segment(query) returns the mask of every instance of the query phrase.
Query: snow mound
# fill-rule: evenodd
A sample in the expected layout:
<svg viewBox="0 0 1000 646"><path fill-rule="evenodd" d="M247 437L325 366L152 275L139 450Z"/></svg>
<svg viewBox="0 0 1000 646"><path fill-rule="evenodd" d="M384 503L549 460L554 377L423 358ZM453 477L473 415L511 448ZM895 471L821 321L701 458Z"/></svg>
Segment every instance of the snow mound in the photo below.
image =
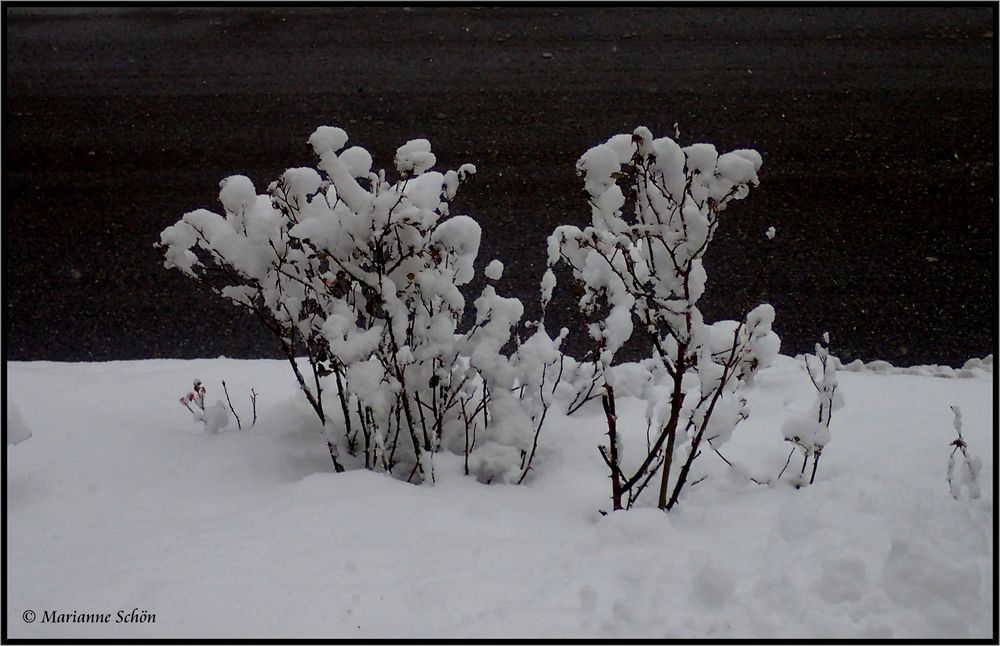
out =
<svg viewBox="0 0 1000 646"><path fill-rule="evenodd" d="M838 370L845 370L853 372L866 372L882 374L928 376L946 378L970 378L978 375L977 371L988 373L993 373L993 355L990 354L982 358L971 358L965 362L961 368L955 368L951 366L934 364L903 367L897 367L884 360L876 360L866 363L859 359L853 361L847 364L842 364L838 359L834 358ZM796 359L801 360L802 356L797 354Z"/></svg>
<svg viewBox="0 0 1000 646"><path fill-rule="evenodd" d="M32 433L17 406L8 399L6 406L6 421L5 428L7 445L16 445L21 443L32 437Z"/></svg>

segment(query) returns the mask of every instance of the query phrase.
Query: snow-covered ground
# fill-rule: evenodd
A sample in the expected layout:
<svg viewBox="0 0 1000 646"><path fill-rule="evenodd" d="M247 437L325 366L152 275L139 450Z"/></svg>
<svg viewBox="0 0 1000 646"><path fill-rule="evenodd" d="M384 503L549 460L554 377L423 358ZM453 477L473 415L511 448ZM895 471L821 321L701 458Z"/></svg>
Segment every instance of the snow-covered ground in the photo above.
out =
<svg viewBox="0 0 1000 646"><path fill-rule="evenodd" d="M609 506L609 480L596 446L607 429L598 401L569 418L554 409L544 430L532 480L522 486L483 485L461 475L460 456L436 457L437 484L417 487L365 470L334 474L316 422L284 361L162 360L82 364L7 363L7 387L8 423L33 436L7 450L5 482L7 509L7 636L11 638L267 638L541 637L852 638L991 637L994 608L994 384L992 362L944 377L925 371L846 369L838 375L847 405L835 413L815 485L797 490L783 482L765 487L749 480L775 478L789 453L780 431L785 418L810 406L816 395L800 362L781 355L748 392L751 414L722 450L735 469L710 452L696 460L696 480L670 514L648 507L602 516ZM259 418L253 429L207 434L176 401L197 376L205 382L208 404L221 397L223 378L245 425L250 415L249 389L257 389ZM982 460L982 498L954 500L945 476L954 433L950 405L961 407L969 450ZM624 396L618 400L619 429L636 449L646 444L642 404ZM52 623L51 613L111 613L110 624ZM116 623L119 610L135 610L156 622Z"/></svg>

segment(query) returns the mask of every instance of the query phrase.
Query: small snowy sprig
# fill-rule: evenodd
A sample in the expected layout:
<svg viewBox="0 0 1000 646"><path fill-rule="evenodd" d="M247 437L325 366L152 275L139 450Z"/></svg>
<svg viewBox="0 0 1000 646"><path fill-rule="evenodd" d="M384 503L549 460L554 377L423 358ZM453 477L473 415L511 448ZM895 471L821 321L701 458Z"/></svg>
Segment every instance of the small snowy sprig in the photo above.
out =
<svg viewBox="0 0 1000 646"><path fill-rule="evenodd" d="M957 500L961 499L963 490L967 491L969 499L980 499L981 493L978 478L982 465L981 460L977 457L970 455L967 444L962 435L962 429L963 425L961 411L958 406L950 406L954 416L953 425L958 437L949 444L954 447L948 459L947 474L947 479L952 497ZM963 459L959 465L955 455L960 452Z"/></svg>
<svg viewBox="0 0 1000 646"><path fill-rule="evenodd" d="M180 398L179 402L189 410L197 421L204 421L204 410L205 412L204 399L206 390L200 379L196 378L193 383L193 389Z"/></svg>
<svg viewBox="0 0 1000 646"><path fill-rule="evenodd" d="M804 355L804 360L806 372L817 393L814 406L808 413L791 417L781 426L785 440L795 445L778 477L782 475L787 468L796 448L803 452L803 464L794 481L796 488L806 485L805 474L810 456L814 462L808 484L812 484L815 479L819 458L831 439L830 426L833 411L842 408L844 404L842 392L838 388L835 357L829 354L830 332L823 332L822 341L815 345L815 355Z"/></svg>
<svg viewBox="0 0 1000 646"><path fill-rule="evenodd" d="M211 433L221 432L229 423L229 416L223 403L219 401L213 406L206 408L205 401L206 389L201 380L196 378L193 382L192 390L180 398L179 402L190 412L195 420L202 423L207 431Z"/></svg>
<svg viewBox="0 0 1000 646"><path fill-rule="evenodd" d="M236 421L238 430L242 430L242 422L233 405L228 391L228 387L223 379L222 385L229 409ZM257 409L256 405L258 394L252 387L250 390L250 397L252 413L252 419L250 425L251 428L256 424L257 418Z"/></svg>

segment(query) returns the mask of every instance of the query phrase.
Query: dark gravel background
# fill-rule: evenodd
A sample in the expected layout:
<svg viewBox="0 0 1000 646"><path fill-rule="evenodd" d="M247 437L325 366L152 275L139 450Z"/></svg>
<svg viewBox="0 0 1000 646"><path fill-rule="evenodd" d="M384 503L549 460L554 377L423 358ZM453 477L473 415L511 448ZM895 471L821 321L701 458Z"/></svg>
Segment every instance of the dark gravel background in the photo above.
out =
<svg viewBox="0 0 1000 646"><path fill-rule="evenodd" d="M645 124L658 136L680 130L682 145L706 140L723 149L754 146L764 157L761 187L731 210L708 257L710 288L700 305L708 320L732 316L757 262L762 231L773 224L778 231L765 299L775 305L785 353L804 352L827 329L841 358L952 365L992 352L996 344L996 3L977 6L589 7L419 7L75 9L5 7L3 242L4 349L8 360L105 360L162 357L274 357L275 346L255 322L164 267L153 245L161 230L195 207L217 208L217 181L233 173L248 174L261 189L285 168L314 162L306 140L318 124L339 125L387 167L397 146L414 137L430 138L442 169L472 160L481 172L460 196L456 209L480 220L485 237L480 267L495 255L507 265L501 289L520 295L532 311L544 262L544 239L555 225L590 220L573 164L582 151L614 134Z"/></svg>

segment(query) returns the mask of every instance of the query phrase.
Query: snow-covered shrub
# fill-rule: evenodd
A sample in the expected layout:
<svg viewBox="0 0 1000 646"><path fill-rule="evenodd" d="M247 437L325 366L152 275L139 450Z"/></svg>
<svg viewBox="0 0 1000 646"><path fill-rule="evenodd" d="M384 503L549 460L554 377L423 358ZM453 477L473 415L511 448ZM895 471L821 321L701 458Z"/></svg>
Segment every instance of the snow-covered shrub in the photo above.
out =
<svg viewBox="0 0 1000 646"><path fill-rule="evenodd" d="M229 422L229 414L220 399L215 405L206 408L205 401L206 389L201 380L196 378L193 382L192 390L180 398L179 402L190 412L195 420L203 424L208 433L217 433L225 429Z"/></svg>
<svg viewBox="0 0 1000 646"><path fill-rule="evenodd" d="M788 418L782 426L782 430L785 440L795 445L778 478L786 470L795 451L799 449L804 457L800 471L795 475L793 483L797 488L806 485L805 474L810 456L814 461L808 484L814 483L819 459L825 447L832 440L829 429L833 411L842 408L844 404L842 392L838 388L836 371L840 361L829 353L829 332L822 334L822 341L815 345L815 356L806 354L803 358L807 374L817 393L815 403L808 412Z"/></svg>
<svg viewBox="0 0 1000 646"><path fill-rule="evenodd" d="M609 423L609 441L600 451L612 473L613 505L618 510L627 494L630 507L655 474L660 471L658 507L668 509L675 505L704 442L717 449L748 414L741 388L776 356L781 341L771 330L775 310L765 303L749 311L739 320L706 324L696 304L706 289L707 276L702 260L720 222L720 215L733 201L743 199L757 182L762 159L755 150L739 150L719 155L713 145L697 144L683 148L668 137L654 139L648 128L640 127L631 134L620 134L587 151L577 163L591 207L591 227L559 226L548 239L548 269L542 281L543 304L549 301L557 281L553 268L563 263L571 269L579 297L578 307L589 319L589 333L595 345L592 367L574 375L581 387L570 408L601 392ZM614 357L635 331L646 336L652 357L641 364L648 370L647 421L656 432L640 465L629 474L621 464L614 415ZM667 488L674 459L682 463L672 488ZM773 238L773 227L765 237Z"/></svg>
<svg viewBox="0 0 1000 646"><path fill-rule="evenodd" d="M960 407L951 406L954 416L953 425L958 437L950 444L954 447L949 456L947 470L947 479L951 494L956 500L961 499L963 488L967 491L969 499L978 499L982 493L977 479L982 466L980 458L969 455L967 444L962 435L962 419ZM962 458L960 466L956 463L956 452L961 452Z"/></svg>
<svg viewBox="0 0 1000 646"><path fill-rule="evenodd" d="M499 296L491 284L475 299L476 321L469 329L460 330L467 299L460 288L471 282L480 245L480 227L470 216L450 214L450 204L462 183L477 170L470 163L444 173L431 170L436 160L426 139L409 140L395 155L396 178L391 180L385 170L373 171L371 153L357 146L345 148L348 138L341 128L319 127L308 140L319 159L317 168L290 168L260 196L247 177L231 176L219 185L225 215L197 209L160 234L167 268L176 268L253 313L279 340L303 393L321 422L335 470L344 470L343 448L365 466L421 481L433 479L432 455L444 447L465 454L466 471L486 480L521 481L527 473L554 384L560 338L551 339L541 325L525 344L532 349L506 356L501 352L522 320L523 307L519 300ZM496 260L486 268L491 281L500 278L503 266ZM305 374L296 358L304 353L310 371ZM325 396L330 389L337 394L332 406Z"/></svg>

